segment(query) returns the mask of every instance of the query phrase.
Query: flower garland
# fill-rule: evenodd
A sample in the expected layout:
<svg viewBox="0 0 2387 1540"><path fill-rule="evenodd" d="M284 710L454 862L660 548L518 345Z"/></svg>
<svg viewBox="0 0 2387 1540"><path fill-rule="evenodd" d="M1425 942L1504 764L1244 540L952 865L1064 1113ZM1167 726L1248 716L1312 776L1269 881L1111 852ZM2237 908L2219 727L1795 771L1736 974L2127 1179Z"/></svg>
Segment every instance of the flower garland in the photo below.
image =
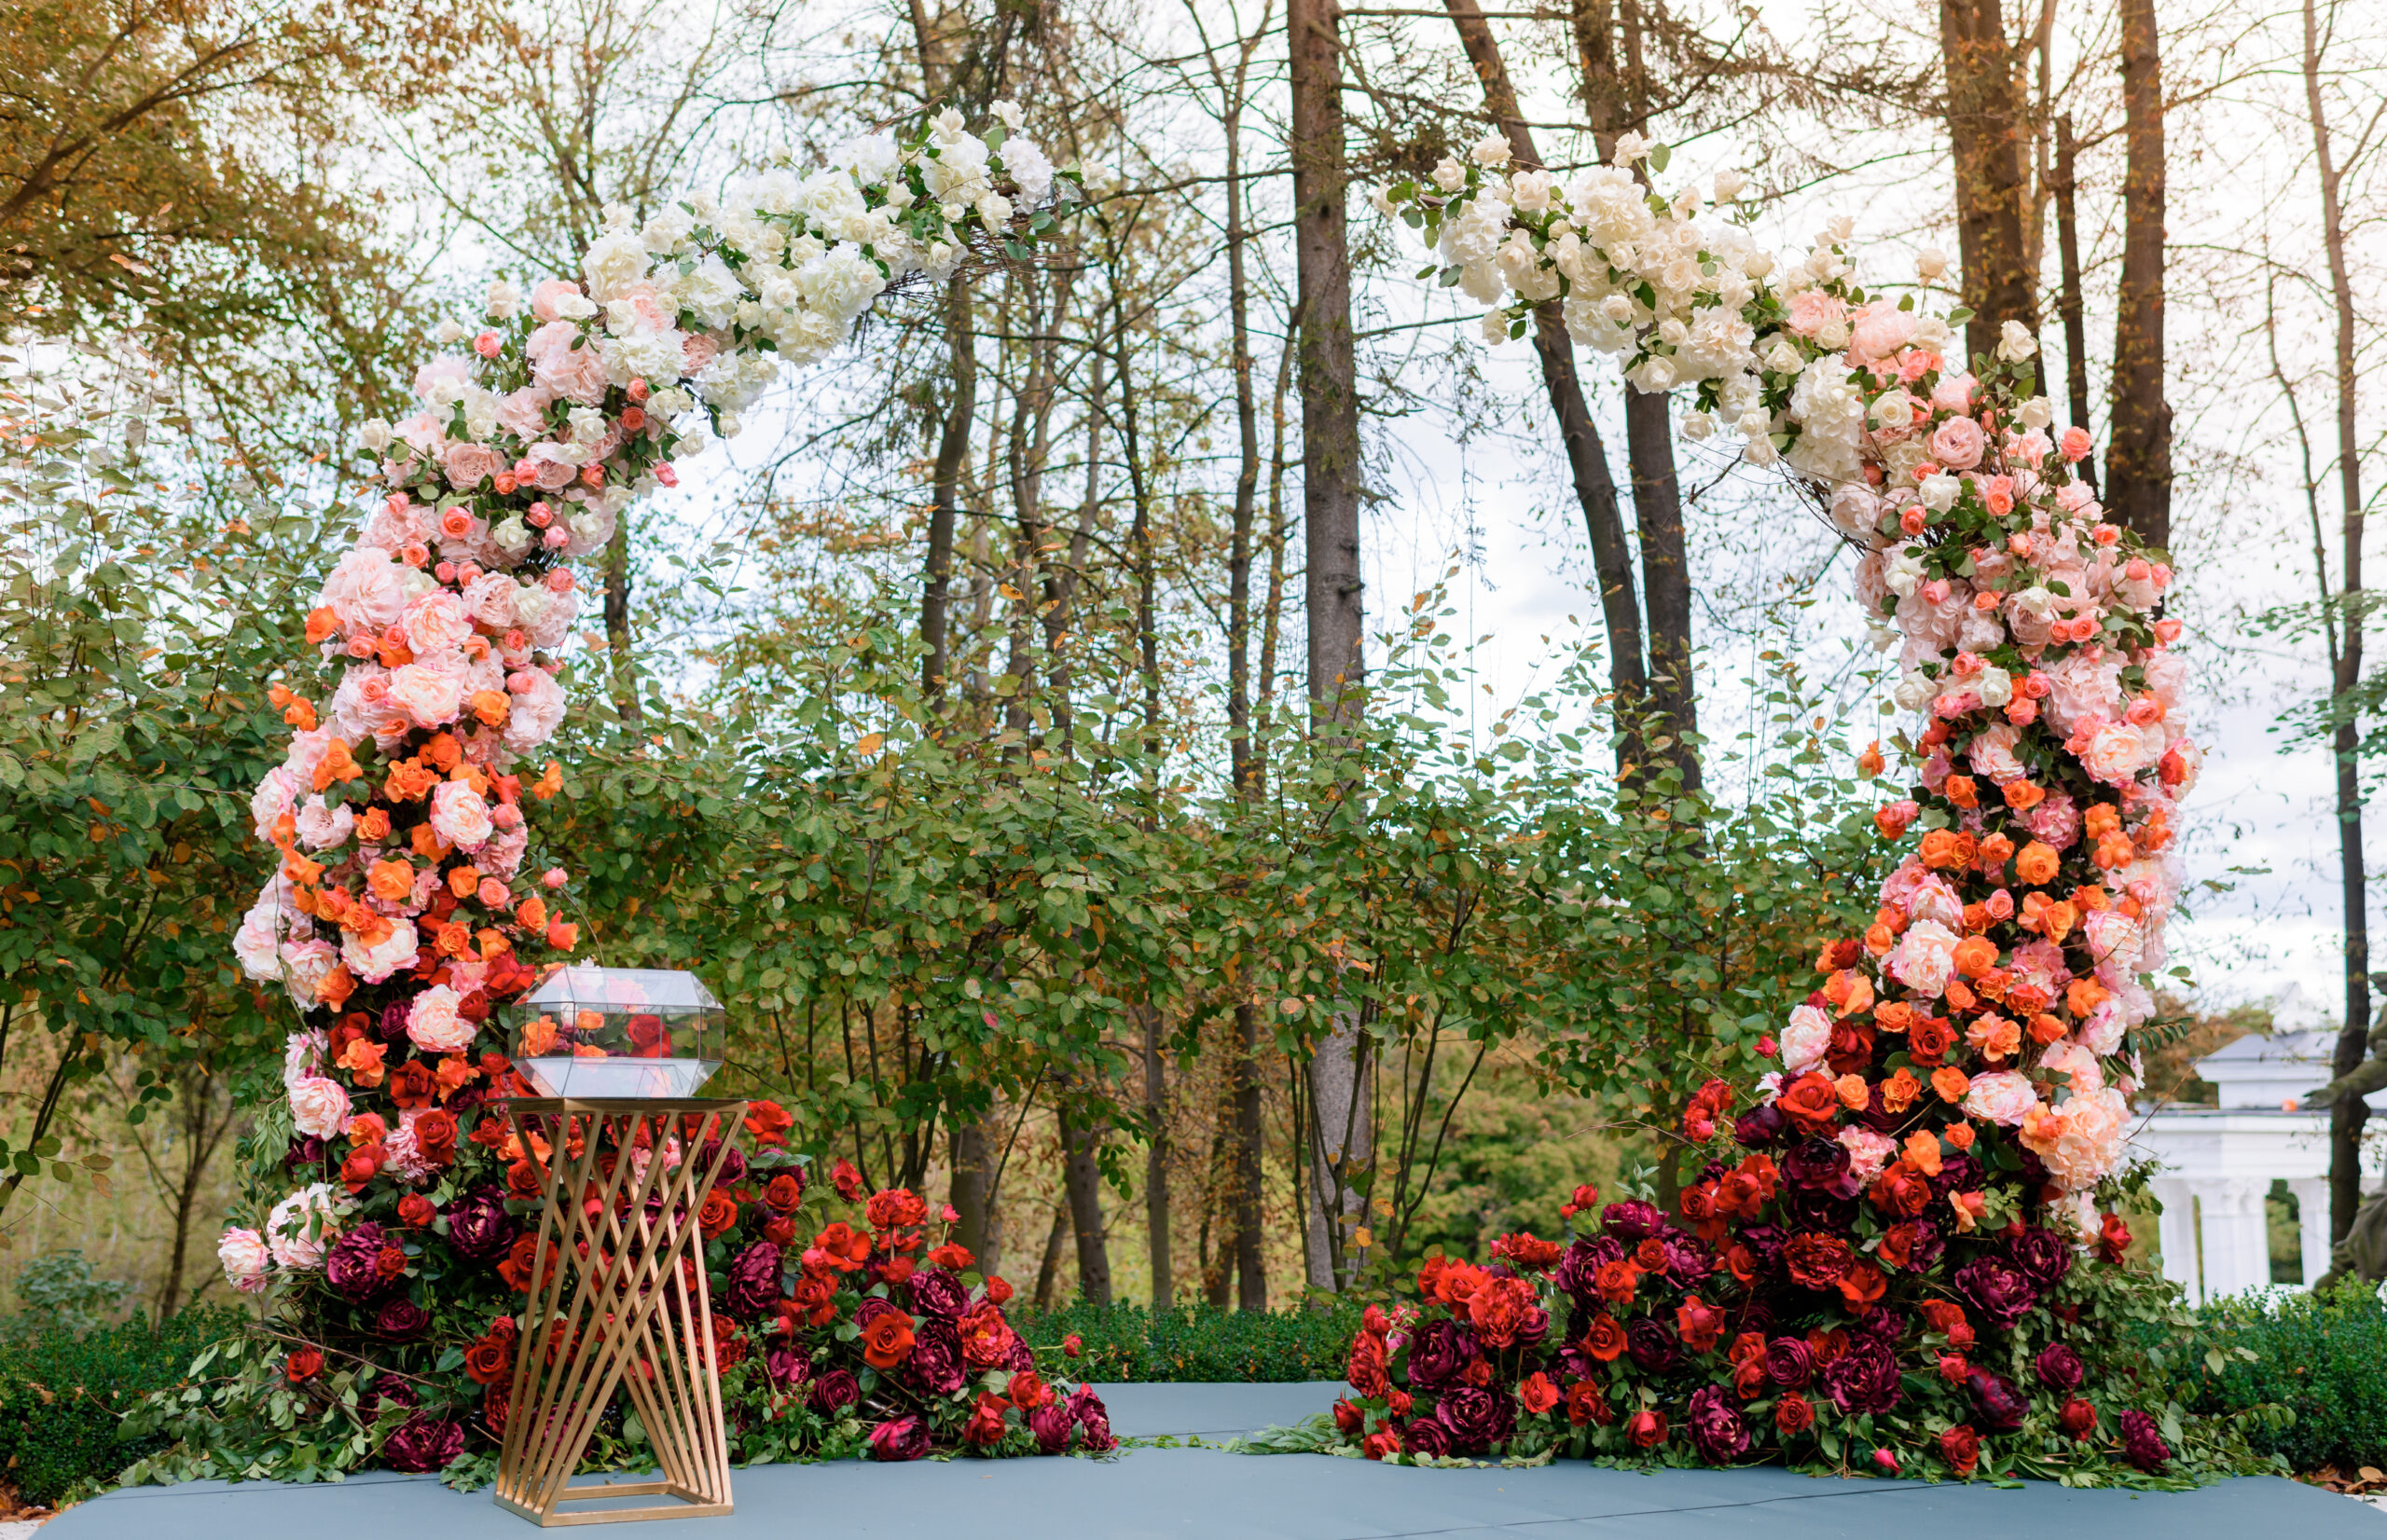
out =
<svg viewBox="0 0 2387 1540"><path fill-rule="evenodd" d="M1983 1460L2052 1474L2120 1461L2153 1473L2173 1455L2146 1406L2145 1345L2121 1341L2126 1316L2159 1318L2165 1287L2121 1265L2129 1231L2098 1203L2118 1196L2138 1027L2155 1011L2149 983L2182 879L2173 834L2200 758L2180 722L2179 622L2159 615L2172 570L2104 515L2076 467L2091 447L2079 427L2054 437L2020 325L1970 366L1946 351L1961 321L1859 288L1842 220L1782 271L1736 220L1702 222L1699 191L1660 197L1635 167L1665 160L1635 136L1565 184L1538 169L1510 173L1498 134L1375 199L1440 245L1442 280L1489 305L1487 337L1520 336L1534 306L1556 300L1576 339L1621 359L1633 389L1693 391L1689 434L1736 433L1752 463L1783 463L1861 551L1855 585L1879 647L1900 649L1897 703L1926 719L1911 741L1920 783L1874 815L1881 835L1902 851L1867 931L1822 946L1818 986L1759 1048L1780 1060L1735 1118L1736 1089L1713 1079L1690 1096L1680 1125L1695 1174L1672 1216L1643 1201L1612 1203L1569 1244L1504 1236L1486 1268L1433 1258L1416 1278L1417 1304L1372 1313L1354 1345L1340 1436L1371 1456L1411 1459L1552 1449L1662 1458L1683 1432L1699 1461L1818 1464L1972 1473ZM1711 184L1718 206L1731 207L1743 183L1729 173ZM1596 1206L1583 1189L1565 1217Z"/></svg>
<svg viewBox="0 0 2387 1540"><path fill-rule="evenodd" d="M255 831L282 858L233 942L250 979L282 985L310 1024L290 1038L283 1072L291 1137L281 1192L256 1194L263 1222L228 1230L218 1250L228 1279L244 1294L275 1290L310 1343L287 1360L288 1383L318 1386L313 1412L335 1416L353 1374L326 1379L325 1358L366 1367L366 1401L404 1409L381 1453L398 1468L434 1469L500 1431L535 1212L548 1148L525 1148L486 1102L524 1093L490 1020L578 943L565 868L526 873L531 809L560 790L559 764L528 765L564 716L559 656L580 605L571 561L607 544L626 506L677 479L671 462L724 435L784 365L823 359L892 283L952 276L977 241L1019 254L1082 199L1080 183L1018 133L1020 110L1003 102L982 134L947 108L905 133L863 136L808 177L778 168L675 202L639 227L616 206L574 280L492 284L477 332L449 323L413 384L424 409L406 422L364 427L385 491L308 614L307 639L344 671L326 702L273 685L293 741L252 799ZM1009 1288L949 1243L919 1258L925 1205L901 1189L864 1196L849 1170L811 1203L817 1234L797 1244L804 1163L785 1149L788 1115L766 1100L749 1117L754 1157L734 1162L702 1217L735 1417L769 1448L914 1458L936 1443L1023 1452L1109 1444L1098 1398L1053 1392L1001 1317Z"/></svg>

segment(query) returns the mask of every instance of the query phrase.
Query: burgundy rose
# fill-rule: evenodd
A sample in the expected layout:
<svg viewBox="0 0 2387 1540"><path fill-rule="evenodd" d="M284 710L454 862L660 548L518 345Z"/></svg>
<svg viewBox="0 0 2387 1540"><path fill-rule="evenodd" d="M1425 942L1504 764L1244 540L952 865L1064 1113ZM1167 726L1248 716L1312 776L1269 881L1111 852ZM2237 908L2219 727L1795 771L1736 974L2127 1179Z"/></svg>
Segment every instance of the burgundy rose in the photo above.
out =
<svg viewBox="0 0 2387 1540"><path fill-rule="evenodd" d="M2037 1354L2033 1367L2040 1382L2055 1393L2067 1396L2080 1386L2085 1377L2085 1368L2077 1353L2065 1343L2050 1343Z"/></svg>
<svg viewBox="0 0 2387 1540"><path fill-rule="evenodd" d="M483 1185L451 1201L445 1211L449 1245L468 1258L486 1261L504 1255L516 1239L519 1227L504 1208L503 1190L493 1185Z"/></svg>
<svg viewBox="0 0 2387 1540"><path fill-rule="evenodd" d="M1674 1368L1680 1358L1679 1340L1674 1329L1659 1317L1646 1316L1634 1319L1626 1328L1627 1353L1636 1366L1648 1373L1661 1374Z"/></svg>
<svg viewBox="0 0 2387 1540"><path fill-rule="evenodd" d="M1076 1424L1066 1404L1056 1401L1034 1409L1028 1414L1027 1423L1042 1452L1048 1455L1058 1454L1067 1450Z"/></svg>
<svg viewBox="0 0 2387 1540"><path fill-rule="evenodd" d="M1434 1414L1449 1435L1452 1450L1464 1453L1480 1453L1493 1445L1506 1442L1513 1429L1513 1399L1508 1394L1460 1384L1442 1394Z"/></svg>
<svg viewBox="0 0 2387 1540"><path fill-rule="evenodd" d="M2019 1428L2027 1411L2027 1404L2009 1381L1976 1366L1967 1372L1966 1385L1983 1428L1991 1433L2008 1433Z"/></svg>
<svg viewBox="0 0 2387 1540"><path fill-rule="evenodd" d="M379 1275L377 1265L379 1254L385 1243L384 1231L377 1222L362 1221L334 1242L324 1258L325 1281L343 1297L360 1303L386 1291L390 1283Z"/></svg>
<svg viewBox="0 0 2387 1540"><path fill-rule="evenodd" d="M867 1437L872 1459L884 1462L906 1462L920 1459L930 1451L931 1437L922 1417L913 1415L884 1422L872 1429Z"/></svg>
<svg viewBox="0 0 2387 1540"><path fill-rule="evenodd" d="M1833 1140L1812 1136L1792 1147L1783 1158L1780 1168L1784 1179L1795 1189L1810 1191L1827 1191L1845 1197L1842 1188L1851 1169L1851 1154L1847 1148Z"/></svg>
<svg viewBox="0 0 2387 1540"><path fill-rule="evenodd" d="M828 1371L813 1381L807 1402L811 1408L825 1418L834 1418L847 1409L858 1403L861 1397L858 1382L850 1371L840 1368Z"/></svg>
<svg viewBox="0 0 2387 1540"><path fill-rule="evenodd" d="M1435 1390L1455 1381L1477 1355L1477 1345L1473 1332L1453 1321L1444 1319L1427 1323L1419 1328L1409 1350L1408 1374L1411 1384L1417 1389Z"/></svg>
<svg viewBox="0 0 2387 1540"><path fill-rule="evenodd" d="M317 1135L309 1134L294 1137L284 1156L283 1162L286 1173L303 1167L321 1167L326 1159L327 1148L324 1140Z"/></svg>
<svg viewBox="0 0 2387 1540"><path fill-rule="evenodd" d="M1739 1115L1733 1124L1734 1138L1743 1146L1752 1148L1769 1148L1779 1141L1787 1131L1787 1121L1777 1107L1770 1103L1762 1103Z"/></svg>
<svg viewBox="0 0 2387 1540"><path fill-rule="evenodd" d="M1784 1221L1796 1229L1839 1233L1848 1231L1854 1225L1860 1205L1854 1196L1842 1197L1829 1190L1785 1189L1781 1201Z"/></svg>
<svg viewBox="0 0 2387 1540"><path fill-rule="evenodd" d="M771 1308L780 1297L781 1249L771 1243L757 1241L739 1252L730 1264L719 1304L724 1313L738 1321L751 1320Z"/></svg>
<svg viewBox="0 0 2387 1540"><path fill-rule="evenodd" d="M804 1384L811 1377L811 1362L809 1353L798 1348L781 1347L772 1349L765 1358L766 1378L774 1388L782 1392L790 1392Z"/></svg>
<svg viewBox="0 0 2387 1540"><path fill-rule="evenodd" d="M375 1329L380 1336L398 1341L412 1341L429 1327L430 1318L427 1312L408 1299L402 1297L385 1302L376 1315Z"/></svg>
<svg viewBox="0 0 2387 1540"><path fill-rule="evenodd" d="M950 1321L931 1316L923 1319L916 1326L913 1350L903 1367L907 1380L926 1394L941 1396L951 1396L961 1389L968 1376L959 1332Z"/></svg>
<svg viewBox="0 0 2387 1540"><path fill-rule="evenodd" d="M1627 1200L1610 1203L1603 1210L1602 1227L1610 1235L1628 1246L1658 1233L1664 1224L1664 1216L1654 1204L1637 1200Z"/></svg>
<svg viewBox="0 0 2387 1540"><path fill-rule="evenodd" d="M1769 1380L1776 1388L1796 1389L1806 1385L1813 1376L1813 1354L1804 1340L1793 1337L1780 1337L1769 1342L1765 1351L1764 1362Z"/></svg>
<svg viewBox="0 0 2387 1540"><path fill-rule="evenodd" d="M1730 1464L1747 1451L1751 1440L1745 1424L1723 1387L1712 1384L1701 1388L1690 1397L1688 1423L1690 1439L1702 1458L1713 1464Z"/></svg>
<svg viewBox="0 0 2387 1540"><path fill-rule="evenodd" d="M1844 1354L1823 1368L1819 1377L1824 1393L1846 1414L1886 1412L1897 1405L1902 1394L1895 1353L1878 1341L1857 1338Z"/></svg>
<svg viewBox="0 0 2387 1540"><path fill-rule="evenodd" d="M886 1298L875 1295L862 1299L857 1309L854 1320L857 1327L865 1331L871 1323L882 1315L898 1313L898 1307Z"/></svg>
<svg viewBox="0 0 2387 1540"><path fill-rule="evenodd" d="M1680 1231L1670 1231L1661 1238L1666 1259L1666 1272L1676 1286L1687 1287L1697 1284L1707 1276L1713 1268L1712 1255L1706 1245L1695 1237Z"/></svg>
<svg viewBox="0 0 2387 1540"><path fill-rule="evenodd" d="M722 1158L723 1163L715 1179L717 1183L736 1183L741 1180L747 1173L748 1163L744 1153L734 1147ZM719 1155L720 1140L708 1138L699 1148L697 1158L697 1169L701 1171Z"/></svg>
<svg viewBox="0 0 2387 1540"><path fill-rule="evenodd" d="M1967 1152L1942 1157L1940 1172L1929 1180L1936 1198L1944 1199L1950 1192L1967 1192L1980 1189L1984 1184L1983 1171L1978 1160Z"/></svg>
<svg viewBox="0 0 2387 1540"><path fill-rule="evenodd" d="M375 1023L375 1033L384 1044L398 1044L407 1040L407 1026L412 1001L400 1001L384 1007Z"/></svg>
<svg viewBox="0 0 2387 1540"><path fill-rule="evenodd" d="M1442 1458L1451 1453L1450 1437L1442 1424L1434 1416L1419 1416L1401 1430L1405 1450L1419 1455Z"/></svg>
<svg viewBox="0 0 2387 1540"><path fill-rule="evenodd" d="M359 1396L359 1415L369 1422L377 1417L385 1404L410 1410L420 1407L420 1396L413 1387L405 1382L383 1376Z"/></svg>
<svg viewBox="0 0 2387 1540"><path fill-rule="evenodd" d="M1560 1290L1578 1301L1587 1301L1596 1298L1595 1275L1599 1267L1610 1261L1622 1259L1623 1248L1614 1240L1605 1235L1592 1239L1576 1238L1566 1248L1553 1272L1553 1280Z"/></svg>
<svg viewBox="0 0 2387 1540"><path fill-rule="evenodd" d="M2036 1303L2036 1292L2020 1272L1994 1258L1981 1257L1955 1271L1952 1281L1957 1288L1995 1326L2010 1331Z"/></svg>
<svg viewBox="0 0 2387 1540"><path fill-rule="evenodd" d="M384 1457L391 1468L407 1473L425 1473L440 1470L463 1452L465 1437L462 1425L451 1421L417 1417L408 1421L391 1433L383 1447Z"/></svg>
<svg viewBox="0 0 2387 1540"><path fill-rule="evenodd" d="M1927 1271L1939 1260L1945 1250L1945 1238L1936 1223L1930 1219L1920 1217L1907 1222L1912 1235L1907 1245L1907 1266L1910 1271L1920 1272Z"/></svg>
<svg viewBox="0 0 2387 1540"><path fill-rule="evenodd" d="M1034 1353L1025 1338L1014 1332L1009 1339L1001 1363L998 1366L1014 1372L1031 1370L1036 1368Z"/></svg>
<svg viewBox="0 0 2387 1540"><path fill-rule="evenodd" d="M955 1274L942 1268L925 1267L916 1272L907 1283L914 1312L923 1315L949 1320L957 1319L969 1309L968 1292Z"/></svg>
<svg viewBox="0 0 2387 1540"><path fill-rule="evenodd" d="M1105 1405L1091 1385L1081 1385L1068 1397L1067 1406L1080 1431L1080 1447L1089 1452L1103 1453L1117 1448L1117 1440L1112 1434Z"/></svg>
<svg viewBox="0 0 2387 1540"><path fill-rule="evenodd" d="M2117 1425L2123 1443L2125 1456L2132 1464L2148 1473L2156 1472L2170 1459L2172 1452L2160 1434L2154 1420L2143 1410L2132 1409L2120 1411Z"/></svg>
<svg viewBox="0 0 2387 1540"><path fill-rule="evenodd" d="M2008 1243L2008 1255L2015 1270L2041 1290L2053 1288L2067 1273L2073 1262L2073 1249L2057 1235L2044 1229L2027 1228Z"/></svg>
<svg viewBox="0 0 2387 1540"><path fill-rule="evenodd" d="M1739 1244L1749 1252L1762 1272L1769 1274L1778 1274L1782 1266L1783 1250L1787 1238L1786 1232L1774 1225L1751 1225L1742 1229L1738 1235Z"/></svg>

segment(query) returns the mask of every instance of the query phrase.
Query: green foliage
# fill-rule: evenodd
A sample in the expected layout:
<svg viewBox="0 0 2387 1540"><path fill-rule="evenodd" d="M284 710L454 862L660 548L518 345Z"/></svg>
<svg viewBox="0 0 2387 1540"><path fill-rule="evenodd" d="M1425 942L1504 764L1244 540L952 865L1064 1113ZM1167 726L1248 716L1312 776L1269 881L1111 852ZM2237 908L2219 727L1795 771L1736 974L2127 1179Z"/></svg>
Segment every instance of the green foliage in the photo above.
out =
<svg viewBox="0 0 2387 1540"><path fill-rule="evenodd" d="M24 1266L14 1286L21 1313L0 1325L12 1334L43 1335L57 1333L78 1335L93 1330L117 1313L128 1287L120 1281L95 1278L81 1249L72 1248L48 1254Z"/></svg>
<svg viewBox="0 0 2387 1540"><path fill-rule="evenodd" d="M1135 1304L1097 1305L1080 1299L1045 1314L1020 1317L1015 1327L1034 1346L1042 1365L1099 1385L1109 1382L1288 1382L1340 1379L1345 1375L1347 1345L1360 1317L1358 1306L1341 1301L1324 1308L1265 1312L1222 1311L1203 1303L1153 1310ZM1080 1339L1080 1355L1069 1359L1062 1344L1072 1334Z"/></svg>
<svg viewBox="0 0 2387 1540"><path fill-rule="evenodd" d="M104 1485L131 1461L163 1445L162 1438L135 1433L127 1437L127 1417L151 1395L179 1384L194 1357L205 1345L241 1329L241 1313L213 1306L182 1312L159 1327L139 1321L78 1333L49 1329L0 1333L0 1479L29 1503L54 1506Z"/></svg>
<svg viewBox="0 0 2387 1540"><path fill-rule="evenodd" d="M2201 1343L2210 1350L2187 1393L2195 1410L2237 1411L2273 1402L2289 1406L2296 1414L2292 1423L2258 1433L2256 1447L2283 1456L2299 1472L2334 1464L2349 1472L2364 1465L2387 1466L2387 1307L2374 1286L2352 1281L2325 1296L2307 1293L2270 1300L2234 1299L2208 1306L2201 1313Z"/></svg>

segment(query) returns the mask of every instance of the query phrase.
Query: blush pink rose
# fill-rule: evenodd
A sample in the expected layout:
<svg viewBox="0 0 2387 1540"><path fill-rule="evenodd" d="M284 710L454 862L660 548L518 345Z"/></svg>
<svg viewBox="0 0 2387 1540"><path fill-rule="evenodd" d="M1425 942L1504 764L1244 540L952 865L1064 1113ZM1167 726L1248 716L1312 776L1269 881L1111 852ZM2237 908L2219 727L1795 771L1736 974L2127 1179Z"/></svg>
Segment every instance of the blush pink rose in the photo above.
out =
<svg viewBox="0 0 2387 1540"><path fill-rule="evenodd" d="M1933 406L1939 409L1962 414L1968 413L1978 382L1968 372L1952 375L1943 375L1933 388L1930 396Z"/></svg>
<svg viewBox="0 0 2387 1540"><path fill-rule="evenodd" d="M1953 955L1959 937L1937 921L1925 920L1911 924L1885 959L1885 970L1901 983L1928 998L1940 995L1953 972Z"/></svg>
<svg viewBox="0 0 2387 1540"><path fill-rule="evenodd" d="M535 382L561 396L588 406L600 403L609 384L606 366L593 344L552 351L534 368Z"/></svg>
<svg viewBox="0 0 2387 1540"><path fill-rule="evenodd" d="M347 1092L335 1080L325 1077L314 1077L298 1081L288 1092L295 1127L300 1132L328 1140L345 1133L351 1120L351 1103Z"/></svg>
<svg viewBox="0 0 2387 1540"><path fill-rule="evenodd" d="M560 318L560 305L563 301L581 296L581 291L578 284L569 280L550 278L535 285L531 297L531 306L535 317L543 322L552 323Z"/></svg>
<svg viewBox="0 0 2387 1540"><path fill-rule="evenodd" d="M686 337L682 349L682 373L684 378L694 378L714 361L720 351L720 344L710 336L697 334Z"/></svg>
<svg viewBox="0 0 2387 1540"><path fill-rule="evenodd" d="M526 443L545 437L546 431L545 412L555 399L553 392L535 384L513 392L502 398L496 409L498 425Z"/></svg>
<svg viewBox="0 0 2387 1540"><path fill-rule="evenodd" d="M561 687L545 671L534 668L517 671L507 677L510 708L504 729L505 746L517 752L526 752L545 742L555 733L564 714L565 699Z"/></svg>
<svg viewBox="0 0 2387 1540"><path fill-rule="evenodd" d="M499 451L481 444L461 441L448 445L444 457L443 468L449 486L458 490L470 490L506 469L509 462Z"/></svg>
<svg viewBox="0 0 2387 1540"><path fill-rule="evenodd" d="M444 1054L460 1052L469 1046L476 1031L476 1024L458 1013L462 998L452 987L444 984L433 986L416 997L406 1019L408 1040L424 1052Z"/></svg>
<svg viewBox="0 0 2387 1540"><path fill-rule="evenodd" d="M1987 438L1979 423L1969 417L1956 417L1943 423L1934 432L1930 441L1932 457L1948 469L1959 471L1971 469L1980 462Z"/></svg>
<svg viewBox="0 0 2387 1540"><path fill-rule="evenodd" d="M442 588L421 596L408 602L400 623L406 631L409 649L419 655L443 653L462 647L472 635L471 622L461 597Z"/></svg>
<svg viewBox="0 0 2387 1540"><path fill-rule="evenodd" d="M442 355L424 364L419 367L413 382L414 394L427 401L433 399L434 388L442 381L466 379L470 371L470 361L462 355Z"/></svg>
<svg viewBox="0 0 2387 1540"><path fill-rule="evenodd" d="M1814 337L1833 322L1845 320L1847 313L1845 302L1822 291L1810 289L1794 296L1789 305L1787 324L1788 329L1803 337Z"/></svg>
<svg viewBox="0 0 2387 1540"><path fill-rule="evenodd" d="M1850 350L1852 361L1886 360L1911 340L1916 326L1913 312L1899 309L1895 303L1885 300L1874 300L1860 308L1855 314Z"/></svg>
<svg viewBox="0 0 2387 1540"><path fill-rule="evenodd" d="M2142 729L2124 722L2104 722L2090 730L2086 749L2081 756L2082 763L2093 778L2105 784L2118 786L2133 777L2137 772L2154 761Z"/></svg>
<svg viewBox="0 0 2387 1540"><path fill-rule="evenodd" d="M220 1239L217 1254L228 1282L237 1290L243 1293L259 1293L267 1287L271 1258L264 1240L255 1230L234 1226L225 1231Z"/></svg>
<svg viewBox="0 0 2387 1540"><path fill-rule="evenodd" d="M379 632L397 622L407 601L406 569L393 558L390 550L366 545L345 554L327 578L317 601L319 606L330 608L349 632Z"/></svg>
<svg viewBox="0 0 2387 1540"><path fill-rule="evenodd" d="M406 664L388 676L387 697L393 707L402 711L418 726L430 730L456 720L462 707L462 682L459 675L418 662Z"/></svg>
<svg viewBox="0 0 2387 1540"><path fill-rule="evenodd" d="M449 780L437 786L432 795L430 823L435 832L447 843L470 852L487 841L494 828L487 804L470 783Z"/></svg>
<svg viewBox="0 0 2387 1540"><path fill-rule="evenodd" d="M2035 1086L2026 1077L2013 1071L1997 1071L1973 1078L1962 1107L1968 1115L2009 1126L2021 1123L2024 1116L2039 1105Z"/></svg>
<svg viewBox="0 0 2387 1540"><path fill-rule="evenodd" d="M2014 750L2021 737L2019 730L2009 724L1997 723L1977 735L1967 749L1966 758L1973 770L2001 787L2024 777L2025 771Z"/></svg>
<svg viewBox="0 0 2387 1540"><path fill-rule="evenodd" d="M412 921L403 918L393 921L391 934L377 945L366 946L354 933L345 937L340 955L353 976L363 983L379 983L400 969L414 967L420 960L419 938Z"/></svg>

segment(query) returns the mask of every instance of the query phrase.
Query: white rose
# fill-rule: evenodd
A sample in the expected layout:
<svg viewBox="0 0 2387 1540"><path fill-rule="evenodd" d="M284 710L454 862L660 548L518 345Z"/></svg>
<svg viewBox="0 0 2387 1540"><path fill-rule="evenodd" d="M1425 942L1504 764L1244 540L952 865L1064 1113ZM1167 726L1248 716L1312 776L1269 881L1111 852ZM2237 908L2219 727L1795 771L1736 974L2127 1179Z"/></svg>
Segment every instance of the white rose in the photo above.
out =
<svg viewBox="0 0 2387 1540"><path fill-rule="evenodd" d="M2019 363L2028 359L2037 351L2037 341L2021 321L2008 320L2004 323L1996 351L1999 358L2009 363Z"/></svg>
<svg viewBox="0 0 2387 1540"><path fill-rule="evenodd" d="M1925 506L1936 512L1947 512L1952 508L1961 492L1963 484L1959 477L1944 474L1938 474L1925 478L1918 488L1918 497Z"/></svg>
<svg viewBox="0 0 2387 1540"><path fill-rule="evenodd" d="M1917 268L1920 279L1926 283L1935 282L1947 270L1948 259L1944 253L1936 248L1925 248L1917 256Z"/></svg>

